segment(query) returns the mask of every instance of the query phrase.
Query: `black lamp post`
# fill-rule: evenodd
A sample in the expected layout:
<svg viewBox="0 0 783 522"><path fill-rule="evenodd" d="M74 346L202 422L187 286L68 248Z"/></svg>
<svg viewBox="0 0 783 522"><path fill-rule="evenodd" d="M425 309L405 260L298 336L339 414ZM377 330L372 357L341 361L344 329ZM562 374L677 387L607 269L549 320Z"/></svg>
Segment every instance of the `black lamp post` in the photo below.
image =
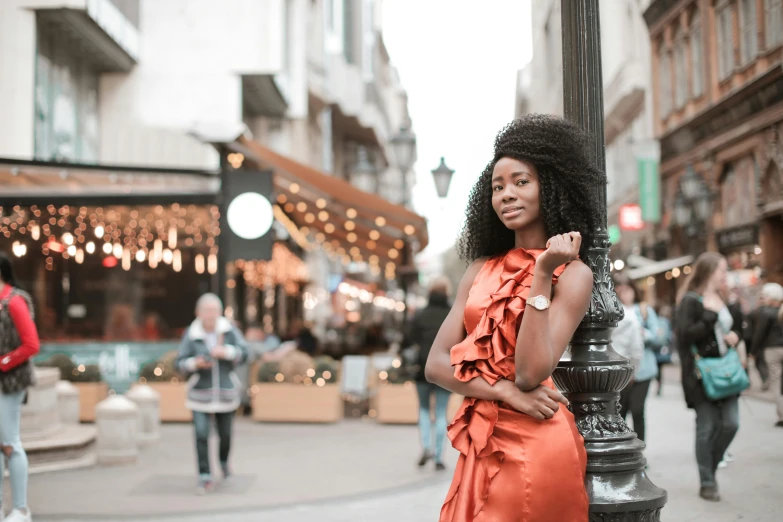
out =
<svg viewBox="0 0 783 522"><path fill-rule="evenodd" d="M455 171L446 166L444 157L441 157L439 166L431 171L439 198L444 199L447 197L451 180Z"/></svg>
<svg viewBox="0 0 783 522"><path fill-rule="evenodd" d="M704 179L696 173L693 167L689 164L679 183L679 190L674 202L674 223L684 229L690 241L688 241L691 249L696 250L702 246L691 240L701 235L711 212L712 207L713 195Z"/></svg>
<svg viewBox="0 0 783 522"><path fill-rule="evenodd" d="M584 439L588 457L586 487L590 502L589 521L594 522L658 522L667 499L666 491L653 485L645 473L644 443L638 439L619 415L619 392L631 381L633 370L628 360L617 354L611 346L611 332L624 315L613 288L610 271L608 234L606 224L606 188L602 187L597 195L604 222L596 233L585 260L594 272L594 285L590 307L553 376L557 385L569 398L578 428ZM601 62L599 0L561 0L563 46L564 106L565 117L584 128L590 136L591 151L598 167L605 171L603 88Z"/></svg>
<svg viewBox="0 0 783 522"><path fill-rule="evenodd" d="M391 139L391 143L397 160L397 164L402 173L402 191L403 189L402 202L403 206L408 206L408 174L412 167L415 160L416 150L416 137L410 128L410 125L406 123L400 128L400 132Z"/></svg>

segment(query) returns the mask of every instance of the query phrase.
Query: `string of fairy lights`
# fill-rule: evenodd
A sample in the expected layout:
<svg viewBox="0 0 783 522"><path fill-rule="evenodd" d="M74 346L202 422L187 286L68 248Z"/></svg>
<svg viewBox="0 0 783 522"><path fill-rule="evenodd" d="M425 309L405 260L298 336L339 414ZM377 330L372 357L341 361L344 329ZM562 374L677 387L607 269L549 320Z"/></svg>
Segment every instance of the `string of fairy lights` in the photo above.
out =
<svg viewBox="0 0 783 522"><path fill-rule="evenodd" d="M18 258L26 257L31 247L40 249L41 254L46 257L46 270L53 270L55 255L82 264L88 255L103 255L103 265L109 267L120 264L124 270L130 270L134 263L147 263L153 269L162 263L171 266L176 273L183 269L183 249L198 249L199 253L192 257L196 273L216 273L218 267L216 238L220 233L218 207L214 206L179 205L175 203L169 206L161 205L131 208L119 206L109 208L65 205L58 207L54 205L4 208L0 206L0 234L9 240L14 236L11 251Z"/></svg>

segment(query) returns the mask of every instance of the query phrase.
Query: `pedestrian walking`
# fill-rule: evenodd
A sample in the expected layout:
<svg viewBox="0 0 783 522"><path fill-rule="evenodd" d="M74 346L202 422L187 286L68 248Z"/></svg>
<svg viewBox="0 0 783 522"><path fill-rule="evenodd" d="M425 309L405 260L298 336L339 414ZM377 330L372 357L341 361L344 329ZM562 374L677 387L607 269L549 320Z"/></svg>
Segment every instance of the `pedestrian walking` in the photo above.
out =
<svg viewBox="0 0 783 522"><path fill-rule="evenodd" d="M39 337L34 321L34 311L31 297L25 292L16 287L13 268L10 260L4 253L0 253L0 520L3 520L3 484L6 460L8 465L12 497L12 509L5 522L31 522L32 517L30 509L27 505L28 459L20 439L21 408L26 399L27 389L34 384L34 373L31 359L40 349Z"/></svg>
<svg viewBox="0 0 783 522"><path fill-rule="evenodd" d="M493 158L478 179L470 195L459 254L471 263L459 286L453 307L432 345L426 368L426 379L465 398L449 429L450 440L460 454L454 477L440 515L440 522L531 520L587 522L589 505L585 488L586 450L565 398L555 389L551 376L589 306L593 282L592 271L583 261L602 220L596 195L605 189L606 177L592 162L584 133L574 124L553 116L529 115L510 124L497 135Z"/></svg>
<svg viewBox="0 0 783 522"><path fill-rule="evenodd" d="M427 306L416 313L411 322L408 341L417 346L417 368L415 378L419 404L419 430L422 448L422 454L418 462L419 468L424 466L434 457L436 471L446 470L442 457L447 431L447 408L451 393L437 385L427 382L425 374L426 361L439 330L450 311L449 297L451 293L449 279L439 278L431 282ZM434 399L435 405L434 416L431 408L431 403ZM433 442L433 427L434 429L434 445Z"/></svg>
<svg viewBox="0 0 783 522"><path fill-rule="evenodd" d="M783 287L776 283L768 283L762 286L760 305L753 313L753 328L751 336L750 352L754 358L756 367L762 380L762 391L779 388L780 380L780 360L783 356L783 324L778 317L783 299ZM778 420L783 420L783 407L778 406Z"/></svg>
<svg viewBox="0 0 783 522"><path fill-rule="evenodd" d="M720 501L719 487L715 477L717 468L739 427L738 392L719 399L713 399L716 389L711 388L710 376L698 371L698 361L722 358L736 347L741 338L731 313L723 297L727 283L727 262L719 253L707 252L698 257L692 272L684 286L678 304L676 326L679 352L682 371L682 384L687 405L696 411L696 456L701 486L699 495L709 501Z"/></svg>
<svg viewBox="0 0 783 522"><path fill-rule="evenodd" d="M656 352L660 350L663 343L660 337L660 329L657 315L652 307L642 300L640 292L631 279L626 279L614 288L621 303L635 315L642 329L644 349L639 365L635 369L633 380L621 393L620 402L620 416L626 418L629 412L633 420L634 430L641 441L645 440L646 432L645 405L651 382L657 376L658 368Z"/></svg>
<svg viewBox="0 0 783 522"><path fill-rule="evenodd" d="M240 405L241 387L234 367L247 361L248 353L246 343L241 333L223 314L223 306L219 297L208 292L198 299L196 307L196 318L184 334L176 362L177 368L188 376L187 397L186 405L193 413L200 493L206 493L214 488L208 451L211 418L214 418L220 441L219 448L219 460L224 479L230 477L229 458L234 413Z"/></svg>
<svg viewBox="0 0 783 522"><path fill-rule="evenodd" d="M639 367L644 354L644 345L643 328L632 306L625 305L621 299L624 310L624 316L612 333L612 347L618 354L628 359L630 364L634 371ZM630 290L630 281L626 275L616 272L613 278L616 292L619 295ZM633 376L625 389L632 387L634 381Z"/></svg>
<svg viewBox="0 0 783 522"><path fill-rule="evenodd" d="M658 321L658 335L661 341L661 345L656 355L658 370L656 379L658 383L658 387L656 391L657 396L662 396L663 372L665 366L672 363L672 358L675 351L673 330L672 327L672 310L670 305L662 305L657 309Z"/></svg>

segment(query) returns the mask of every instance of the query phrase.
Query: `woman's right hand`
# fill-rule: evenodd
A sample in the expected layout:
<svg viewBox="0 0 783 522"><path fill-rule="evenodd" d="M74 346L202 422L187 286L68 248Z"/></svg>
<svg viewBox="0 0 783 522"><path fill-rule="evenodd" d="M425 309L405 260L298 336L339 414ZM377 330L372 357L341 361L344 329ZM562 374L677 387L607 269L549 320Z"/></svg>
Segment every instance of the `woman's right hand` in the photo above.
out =
<svg viewBox="0 0 783 522"><path fill-rule="evenodd" d="M568 406L568 400L558 391L542 385L532 390L524 392L518 389L514 383L509 380L501 380L494 386L499 387L500 400L504 402L516 410L539 420L551 419L559 409L559 403Z"/></svg>
<svg viewBox="0 0 783 522"><path fill-rule="evenodd" d="M208 369L212 367L214 363L210 360L202 356L197 356L195 361L197 370L198 369Z"/></svg>

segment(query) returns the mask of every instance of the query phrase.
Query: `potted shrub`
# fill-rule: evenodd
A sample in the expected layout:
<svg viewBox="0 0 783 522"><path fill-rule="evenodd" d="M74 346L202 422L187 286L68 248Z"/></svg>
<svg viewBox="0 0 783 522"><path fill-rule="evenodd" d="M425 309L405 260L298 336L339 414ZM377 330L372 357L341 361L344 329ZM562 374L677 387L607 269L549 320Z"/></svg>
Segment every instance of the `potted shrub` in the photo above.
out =
<svg viewBox="0 0 783 522"><path fill-rule="evenodd" d="M81 422L95 422L95 408L99 403L108 397L108 384L102 381L100 368L95 364L86 365L82 364L76 365L68 355L59 353L51 356L45 361L39 364L39 366L60 368L61 379L70 381L79 390L80 416Z"/></svg>
<svg viewBox="0 0 783 522"><path fill-rule="evenodd" d="M339 382L340 363L329 357L319 357L314 359L299 351L294 351L279 362L266 362L261 364L258 370L256 383L252 385L250 392L252 397L252 415L254 420L268 422L329 423L340 421L343 416L343 405Z"/></svg>
<svg viewBox="0 0 783 522"><path fill-rule="evenodd" d="M191 422L193 413L185 406L187 394L187 383L183 376L175 370L174 364L177 354L176 350L167 353L158 360L147 363L142 368L139 374L139 382L148 385L160 394L160 421L165 422Z"/></svg>

